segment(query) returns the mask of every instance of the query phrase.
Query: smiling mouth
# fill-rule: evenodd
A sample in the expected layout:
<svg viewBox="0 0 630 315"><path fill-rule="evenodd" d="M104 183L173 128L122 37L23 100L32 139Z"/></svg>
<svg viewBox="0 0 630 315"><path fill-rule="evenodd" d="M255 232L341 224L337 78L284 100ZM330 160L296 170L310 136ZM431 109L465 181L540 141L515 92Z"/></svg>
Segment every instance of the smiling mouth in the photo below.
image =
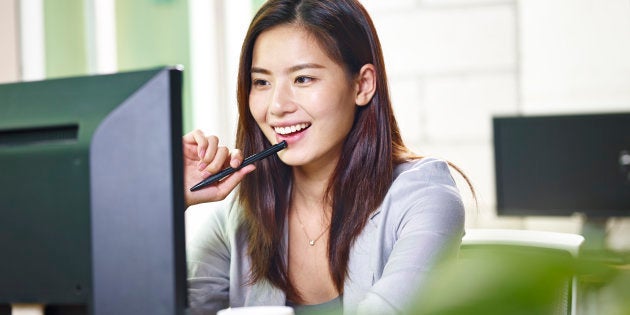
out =
<svg viewBox="0 0 630 315"><path fill-rule="evenodd" d="M291 125L293 126L279 127L274 127L274 131L278 134L285 136L300 132L310 127L310 123L300 123L302 124Z"/></svg>

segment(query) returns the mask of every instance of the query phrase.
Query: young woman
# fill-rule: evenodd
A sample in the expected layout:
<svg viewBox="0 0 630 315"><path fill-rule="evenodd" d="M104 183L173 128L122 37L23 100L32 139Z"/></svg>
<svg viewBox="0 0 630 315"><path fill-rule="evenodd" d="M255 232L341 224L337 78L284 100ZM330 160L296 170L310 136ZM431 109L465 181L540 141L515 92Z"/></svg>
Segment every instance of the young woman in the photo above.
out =
<svg viewBox="0 0 630 315"><path fill-rule="evenodd" d="M432 158L416 156L403 145L391 106L380 43L370 18L364 8L355 0L271 0L266 2L253 19L243 44L238 80L239 115L236 151L219 146L217 138L195 131L183 137L187 188L228 165L239 166L243 158L285 140L289 147L269 158L246 167L217 184L186 195L188 205L221 200L233 191L230 207L213 212L202 233L188 241L190 305L194 314L212 314L221 308L249 305L291 305L299 313L307 309L342 310L344 314L388 314L402 312L422 287L423 279L441 258L455 254L464 232L464 207L446 162Z"/></svg>

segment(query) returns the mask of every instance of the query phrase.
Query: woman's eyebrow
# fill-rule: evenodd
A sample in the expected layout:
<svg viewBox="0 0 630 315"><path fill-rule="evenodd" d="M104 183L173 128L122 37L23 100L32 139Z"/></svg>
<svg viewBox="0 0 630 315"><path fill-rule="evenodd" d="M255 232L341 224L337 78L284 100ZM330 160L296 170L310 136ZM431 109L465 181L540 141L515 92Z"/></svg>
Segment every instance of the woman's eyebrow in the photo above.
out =
<svg viewBox="0 0 630 315"><path fill-rule="evenodd" d="M268 70L263 68L257 67L252 67L250 71L250 73L257 73L264 74L268 75L272 73Z"/></svg>
<svg viewBox="0 0 630 315"><path fill-rule="evenodd" d="M321 65L314 63L307 63L303 64L300 64L293 66L288 69L288 73L290 73L305 69L317 69L326 68L322 65Z"/></svg>
<svg viewBox="0 0 630 315"><path fill-rule="evenodd" d="M287 73L290 73L305 69L318 69L325 68L324 66L319 64L313 63L303 63L305 64L300 64L292 66L293 67L288 68ZM270 73L272 72L268 70L260 67L253 66L250 71L250 73L258 73L268 75L272 74Z"/></svg>

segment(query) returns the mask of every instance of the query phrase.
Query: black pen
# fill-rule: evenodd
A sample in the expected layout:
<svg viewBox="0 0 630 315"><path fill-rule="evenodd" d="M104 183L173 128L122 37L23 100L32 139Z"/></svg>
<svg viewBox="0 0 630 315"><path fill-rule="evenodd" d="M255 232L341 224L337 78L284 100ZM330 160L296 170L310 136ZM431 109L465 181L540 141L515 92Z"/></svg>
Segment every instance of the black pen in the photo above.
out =
<svg viewBox="0 0 630 315"><path fill-rule="evenodd" d="M236 168L229 167L223 170L216 174L210 176L200 182L192 187L189 191L195 191L221 180L248 165L265 158L286 148L287 148L287 141L283 141L266 149L258 153L252 155L244 159L242 163Z"/></svg>

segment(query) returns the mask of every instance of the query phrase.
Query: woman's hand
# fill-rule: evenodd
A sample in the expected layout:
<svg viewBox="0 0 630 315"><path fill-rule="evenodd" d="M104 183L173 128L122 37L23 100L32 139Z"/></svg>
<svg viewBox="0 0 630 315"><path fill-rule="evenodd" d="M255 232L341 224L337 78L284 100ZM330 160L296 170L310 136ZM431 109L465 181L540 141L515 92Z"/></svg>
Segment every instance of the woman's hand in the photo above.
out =
<svg viewBox="0 0 630 315"><path fill-rule="evenodd" d="M183 138L184 182L184 187L186 206L207 202L218 201L222 200L238 185L245 175L255 169L255 165L249 165L239 170L223 180L191 193L190 188L207 177L220 171L229 166L236 168L243 162L243 156L240 150L230 150L224 146L219 146L219 139L215 136L206 136L199 129L186 134Z"/></svg>

